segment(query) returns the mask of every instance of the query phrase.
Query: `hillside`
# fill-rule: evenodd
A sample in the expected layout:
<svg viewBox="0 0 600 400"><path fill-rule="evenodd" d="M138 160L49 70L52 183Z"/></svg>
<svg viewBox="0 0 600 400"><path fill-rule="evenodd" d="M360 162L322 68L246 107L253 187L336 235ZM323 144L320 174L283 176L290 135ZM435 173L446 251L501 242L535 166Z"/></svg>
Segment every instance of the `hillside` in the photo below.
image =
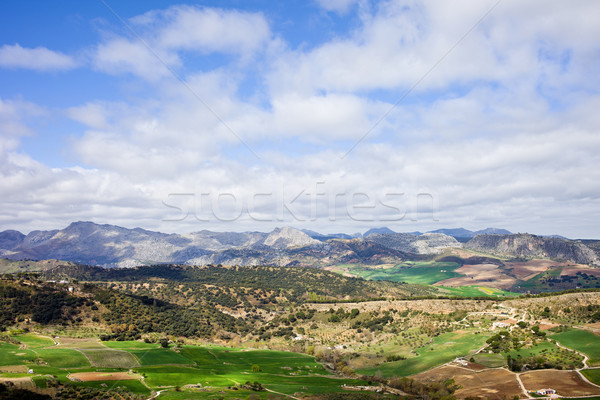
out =
<svg viewBox="0 0 600 400"><path fill-rule="evenodd" d="M171 263L197 265L216 264L239 265L275 265L280 266L293 265L324 266L340 262L361 262L373 264L384 262L398 262L407 257L408 253L419 255L435 253L442 244L447 242L454 246L455 241L445 235L419 236L413 246L388 246L383 242L378 246L374 245L376 234L370 235L368 240L360 238L348 239L344 236L332 238L320 236L324 240L318 240L303 231L290 227L276 228L271 233L253 232L213 232L205 230L186 234L168 234L136 228L129 229L111 225L101 225L90 222L74 222L62 230L34 231L26 235L13 231L0 232L0 256L14 260L31 259L35 260L58 259L93 265L116 267L127 267L146 264ZM406 234L387 233L392 239Z"/></svg>
<svg viewBox="0 0 600 400"><path fill-rule="evenodd" d="M600 265L600 258L597 252L580 242L564 239L548 237L544 237L528 234L493 235L485 234L475 237L465 244L465 248L473 250L500 256L531 258L548 258L585 264Z"/></svg>
<svg viewBox="0 0 600 400"><path fill-rule="evenodd" d="M419 236L405 233L372 233L365 240L377 243L385 247L413 254L439 254L443 249L453 247L461 247L460 243L452 237L441 233L426 233Z"/></svg>

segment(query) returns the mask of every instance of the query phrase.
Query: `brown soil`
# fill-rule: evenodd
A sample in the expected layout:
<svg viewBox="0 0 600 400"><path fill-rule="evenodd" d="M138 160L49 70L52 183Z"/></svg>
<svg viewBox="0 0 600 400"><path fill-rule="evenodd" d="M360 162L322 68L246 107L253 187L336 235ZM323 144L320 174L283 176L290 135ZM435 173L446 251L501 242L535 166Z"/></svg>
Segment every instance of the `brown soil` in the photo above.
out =
<svg viewBox="0 0 600 400"><path fill-rule="evenodd" d="M600 395L600 388L595 387L582 380L580 376L575 371L539 370L527 372L520 375L521 380L528 391L534 391L545 388L551 388L556 390L559 395L564 396L579 396Z"/></svg>
<svg viewBox="0 0 600 400"><path fill-rule="evenodd" d="M523 280L527 280L532 278L538 274L547 270L551 266L561 264L548 260L531 260L526 262L510 262L505 264L507 269L511 270L512 273L519 279Z"/></svg>
<svg viewBox="0 0 600 400"><path fill-rule="evenodd" d="M86 382L89 381L107 381L130 380L135 380L139 379L139 375L132 375L126 372L109 372L111 373L103 372L84 372L80 373L75 373L68 375L69 379L74 381L78 380Z"/></svg>
<svg viewBox="0 0 600 400"><path fill-rule="evenodd" d="M565 275L575 275L579 272L585 273L588 275L596 276L596 277L600 276L600 268L592 268L585 266L580 266L582 267L577 267L571 268L573 267L564 268L560 276Z"/></svg>
<svg viewBox="0 0 600 400"><path fill-rule="evenodd" d="M442 366L413 376L412 378L423 381L437 381L454 378L456 384L462 387L454 394L459 398L464 398L470 396L489 398L510 398L516 396L521 396L523 393L514 374L504 369L485 369L478 372L472 371L465 368L450 366Z"/></svg>
<svg viewBox="0 0 600 400"><path fill-rule="evenodd" d="M436 285L451 286L480 285L502 289L507 289L516 283L516 279L507 275L495 264L481 264L471 265L467 264L455 270L456 272L467 276L464 277L459 277L447 279L436 283Z"/></svg>
<svg viewBox="0 0 600 400"><path fill-rule="evenodd" d="M0 377L0 383L12 382L16 386L21 388L26 387L32 387L34 386L33 382L30 377Z"/></svg>
<svg viewBox="0 0 600 400"><path fill-rule="evenodd" d="M28 367L24 365L13 365L11 366L4 366L0 367L0 372L5 373L25 373L28 371Z"/></svg>

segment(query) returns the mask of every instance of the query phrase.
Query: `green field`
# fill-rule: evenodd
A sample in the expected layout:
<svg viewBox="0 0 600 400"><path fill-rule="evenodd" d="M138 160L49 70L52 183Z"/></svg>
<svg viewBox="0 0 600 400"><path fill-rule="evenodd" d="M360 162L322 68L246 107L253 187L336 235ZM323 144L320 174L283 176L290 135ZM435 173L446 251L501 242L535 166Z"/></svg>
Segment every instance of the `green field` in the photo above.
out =
<svg viewBox="0 0 600 400"><path fill-rule="evenodd" d="M36 349L35 352L41 360L49 365L59 368L75 368L90 367L90 363L86 357L79 351L71 349L48 348L46 349Z"/></svg>
<svg viewBox="0 0 600 400"><path fill-rule="evenodd" d="M439 286L440 291L447 292L447 294L451 296L466 297L479 297L483 296L498 297L512 297L520 295L515 293L514 293L495 288L486 287L480 286L471 286L451 287Z"/></svg>
<svg viewBox="0 0 600 400"><path fill-rule="evenodd" d="M29 350L20 349L18 345L0 342L0 366L16 365L20 365L24 364L28 361L34 361L37 357L35 353Z"/></svg>
<svg viewBox="0 0 600 400"><path fill-rule="evenodd" d="M137 349L133 350L128 350L128 353L133 354L139 361L142 366L161 365L175 364L182 365L191 365L195 362L169 349L152 349L140 350Z"/></svg>
<svg viewBox="0 0 600 400"><path fill-rule="evenodd" d="M44 336L29 333L27 334L16 335L14 338L26 345L28 349L43 347L47 347L55 345L55 342L50 337Z"/></svg>
<svg viewBox="0 0 600 400"><path fill-rule="evenodd" d="M581 371L585 377L589 379L589 380L597 385L600 385L600 369L587 369Z"/></svg>
<svg viewBox="0 0 600 400"><path fill-rule="evenodd" d="M479 364L483 365L489 368L494 368L501 367L506 365L506 360L501 354L491 353L493 354L485 353L481 353L473 356L474 361Z"/></svg>
<svg viewBox="0 0 600 400"><path fill-rule="evenodd" d="M158 343L148 343L137 341L104 341L100 343L104 344L103 345L112 349L156 349L160 347Z"/></svg>
<svg viewBox="0 0 600 400"><path fill-rule="evenodd" d="M284 351L239 349L213 346L184 346L178 349L171 348L167 349L159 348L157 344L148 344L140 342L102 342L106 347L102 349L85 348L78 350L58 346L40 347L50 342L35 335L30 334L19 336L23 343L35 347L30 350L21 348L17 345L0 342L0 365L24 366L33 370L32 379L39 388L46 387L47 376L54 376L60 381L84 387L107 388L121 387L145 396L150 394L150 390L139 380L122 381L72 382L66 376L78 372L117 372L131 369L145 377L144 383L154 390L167 389L159 398L175 399L246 398L254 392L243 389L234 390L229 388L248 382L258 382L268 389L289 395L296 393L314 394L344 391L341 385L364 385L365 382L353 379L342 379L329 373L312 356ZM203 385L204 391L183 388L181 393L174 389L186 385ZM0 376L26 376L22 373L4 373ZM261 392L261 397L266 398L269 392Z"/></svg>
<svg viewBox="0 0 600 400"><path fill-rule="evenodd" d="M600 364L600 337L591 332L577 329L573 329L568 331L552 335L551 338L555 340L564 346L579 351L589 356L589 365L596 365Z"/></svg>
<svg viewBox="0 0 600 400"><path fill-rule="evenodd" d="M355 276L370 280L383 280L395 282L405 282L410 284L431 285L444 280L456 277L464 276L454 271L461 266L453 262L441 262L429 261L425 262L413 261L407 261L400 264L388 268L351 264L344 264L338 266L332 270L339 273L349 273ZM484 296L493 297L506 297L517 296L518 294L505 291L500 289L478 286L446 287L435 287L441 295L464 297L480 297Z"/></svg>
<svg viewBox="0 0 600 400"><path fill-rule="evenodd" d="M454 277L463 276L453 271L461 266L453 262L410 262L408 261L389 268L377 268L359 265L344 265L343 267L347 268L349 273L365 279L374 280L384 280L396 282L404 282L414 284L421 284L426 285L431 284Z"/></svg>
<svg viewBox="0 0 600 400"><path fill-rule="evenodd" d="M83 349L81 350L94 366L98 367L119 368L132 368L140 365L137 358L132 354L126 351L121 350L99 349Z"/></svg>
<svg viewBox="0 0 600 400"><path fill-rule="evenodd" d="M483 346L489 335L475 335L472 333L446 333L434 338L433 343L414 350L418 356L404 360L386 363L379 366L360 370L358 372L367 375L373 375L380 371L383 376L408 376L416 374L453 360L458 357L464 357L469 355L469 353Z"/></svg>

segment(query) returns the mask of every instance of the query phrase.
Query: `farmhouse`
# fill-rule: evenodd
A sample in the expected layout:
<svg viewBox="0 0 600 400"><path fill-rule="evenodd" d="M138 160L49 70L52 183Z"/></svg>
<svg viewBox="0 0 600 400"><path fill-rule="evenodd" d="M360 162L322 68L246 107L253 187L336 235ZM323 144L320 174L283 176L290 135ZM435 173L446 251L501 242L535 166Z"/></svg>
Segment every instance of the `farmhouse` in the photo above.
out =
<svg viewBox="0 0 600 400"><path fill-rule="evenodd" d="M536 394L541 395L547 395L556 394L556 390L549 388L545 389L540 389L536 391Z"/></svg>

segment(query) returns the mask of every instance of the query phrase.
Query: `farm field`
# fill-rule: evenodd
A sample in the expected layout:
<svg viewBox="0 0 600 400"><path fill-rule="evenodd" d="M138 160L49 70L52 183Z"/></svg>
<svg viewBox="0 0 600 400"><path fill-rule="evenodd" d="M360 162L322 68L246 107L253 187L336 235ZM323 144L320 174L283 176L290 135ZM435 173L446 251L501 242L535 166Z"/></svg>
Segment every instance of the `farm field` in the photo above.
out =
<svg viewBox="0 0 600 400"><path fill-rule="evenodd" d="M366 266L356 265L346 265L347 272L351 275L360 277L371 280L386 280L396 282L404 282L414 284L432 284L442 280L453 278L461 275L454 272L461 265L451 262L406 262L396 265L390 268L374 268Z"/></svg>
<svg viewBox="0 0 600 400"><path fill-rule="evenodd" d="M600 385L600 369L587 369L582 371L583 375L592 382L598 385Z"/></svg>
<svg viewBox="0 0 600 400"><path fill-rule="evenodd" d="M494 353L488 354L490 353L480 353L473 356L475 362L489 368L494 368L501 367L506 365L506 359L500 354Z"/></svg>
<svg viewBox="0 0 600 400"><path fill-rule="evenodd" d="M404 360L386 363L376 367L359 370L358 372L368 375L373 375L379 372L384 376L407 376L414 375L450 361L458 357L464 357L469 355L473 351L483 346L489 335L475 335L471 333L445 333L434 338L432 343L414 350L418 355L415 357Z"/></svg>
<svg viewBox="0 0 600 400"><path fill-rule="evenodd" d="M531 371L520 374L521 381L528 391L534 391L543 388L552 388L556 390L559 395L568 397L585 396L600 395L600 388L595 387L585 382L581 378L575 371L543 370Z"/></svg>
<svg viewBox="0 0 600 400"><path fill-rule="evenodd" d="M472 270L476 270L482 265L468 266L461 266L455 262L417 261L407 261L401 264L395 265L369 266L354 264L344 264L331 268L332 271L348 276L360 277L369 280L382 280L396 282L405 282L410 284L429 285L435 285L439 294L451 296L468 297L479 297L483 296L494 297L507 297L519 295L502 289L509 287L514 283L514 278L509 282L502 281L504 274L492 273L482 276L486 279L478 280L473 280L471 276ZM490 265L494 271L498 271L498 266ZM485 285L491 285L500 287L489 287ZM481 275L481 271L477 272Z"/></svg>
<svg viewBox="0 0 600 400"><path fill-rule="evenodd" d="M446 365L419 374L413 377L420 381L443 381L449 379L454 379L456 384L460 386L455 395L460 398L471 396L484 396L491 399L498 398L511 398L522 395L522 391L514 373L504 369L488 369L480 371L469 371L468 369L455 366L450 366Z"/></svg>
<svg viewBox="0 0 600 400"><path fill-rule="evenodd" d="M56 346L38 347L49 343L32 335L26 335L21 343L26 346L32 345L33 349L24 349L15 344L0 343L0 359L5 366L0 374L1 380L23 378L41 388L46 387L47 376L55 376L59 381L85 387L122 387L139 394L149 395L151 390L167 389L160 398L171 399L208 399L218 395L225 398L237 397L246 392L245 398L253 392L245 389L232 390L227 388L243 385L247 382L258 382L269 390L286 394L303 393L308 395L329 392L343 391L341 384L358 385L366 383L355 379L342 379L329 373L311 356L289 352L266 350L250 350L211 346L183 346L177 349L169 348L159 348L157 344L148 344L136 341L122 342L102 342L103 349L83 349L63 348ZM186 385L196 385L204 390L186 388ZM183 392L174 392L176 386L182 388ZM34 374L26 373L30 368ZM144 375L144 381L139 380Z"/></svg>
<svg viewBox="0 0 600 400"><path fill-rule="evenodd" d="M452 296L467 297L478 297L482 296L499 297L510 297L519 296L517 294L496 288L481 286L461 286L455 287L439 286L440 290L447 293Z"/></svg>
<svg viewBox="0 0 600 400"><path fill-rule="evenodd" d="M574 329L553 335L550 337L563 345L581 352L589 356L589 365L596 365L600 364L600 337L597 335L589 331L577 329Z"/></svg>

